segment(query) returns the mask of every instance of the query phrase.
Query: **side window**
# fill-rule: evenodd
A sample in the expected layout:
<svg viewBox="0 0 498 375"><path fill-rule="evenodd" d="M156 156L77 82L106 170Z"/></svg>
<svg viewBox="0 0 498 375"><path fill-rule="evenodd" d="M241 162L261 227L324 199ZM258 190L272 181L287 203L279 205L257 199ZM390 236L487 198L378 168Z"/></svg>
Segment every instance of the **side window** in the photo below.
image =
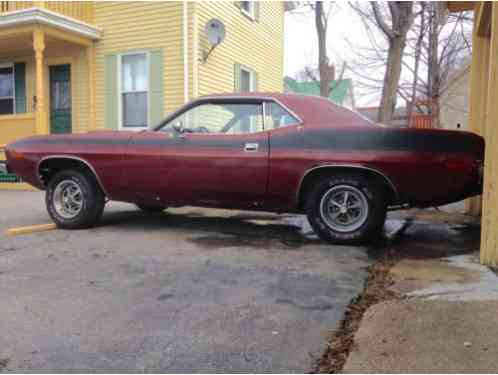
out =
<svg viewBox="0 0 498 375"><path fill-rule="evenodd" d="M265 102L265 128L266 130L295 125L299 124L299 120L291 114L284 108L276 102Z"/></svg>
<svg viewBox="0 0 498 375"><path fill-rule="evenodd" d="M240 8L242 14L250 19L250 20L255 21L259 21L260 5L259 1L239 1L234 3Z"/></svg>
<svg viewBox="0 0 498 375"><path fill-rule="evenodd" d="M175 129L188 133L231 134L244 134L258 132L263 130L263 126L262 105L258 103L205 103L197 106L188 110L172 120L161 129L163 131L169 131Z"/></svg>
<svg viewBox="0 0 498 375"><path fill-rule="evenodd" d="M0 65L0 115L9 114L14 114L15 110L14 81L14 68L12 64Z"/></svg>
<svg viewBox="0 0 498 375"><path fill-rule="evenodd" d="M148 128L148 58L146 53L138 53L136 54L128 54L120 56L121 59L120 84L121 123L121 127L125 129L130 128Z"/></svg>
<svg viewBox="0 0 498 375"><path fill-rule="evenodd" d="M246 66L236 63L234 67L235 68L234 75L235 76L234 89L235 92L252 92L257 91L258 87L258 76L257 72L250 68Z"/></svg>

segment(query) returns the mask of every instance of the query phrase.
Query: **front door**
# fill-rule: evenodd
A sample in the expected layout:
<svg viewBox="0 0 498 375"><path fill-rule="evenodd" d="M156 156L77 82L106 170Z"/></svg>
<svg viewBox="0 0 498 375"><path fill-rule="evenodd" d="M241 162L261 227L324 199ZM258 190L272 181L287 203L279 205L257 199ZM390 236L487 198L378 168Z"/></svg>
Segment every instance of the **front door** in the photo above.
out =
<svg viewBox="0 0 498 375"><path fill-rule="evenodd" d="M69 64L65 65L60 65L50 66L50 124L51 134L56 134L71 133L72 129L71 91L70 66Z"/></svg>
<svg viewBox="0 0 498 375"><path fill-rule="evenodd" d="M165 206L173 204L188 204L242 208L259 207L265 199L267 186L269 145L268 134L262 130L262 104L253 100L247 102L218 100L197 105L170 121L161 131L140 133L133 137L129 145L130 151L126 158L128 165L126 169L127 181L128 186L141 186L139 194L155 198Z"/></svg>

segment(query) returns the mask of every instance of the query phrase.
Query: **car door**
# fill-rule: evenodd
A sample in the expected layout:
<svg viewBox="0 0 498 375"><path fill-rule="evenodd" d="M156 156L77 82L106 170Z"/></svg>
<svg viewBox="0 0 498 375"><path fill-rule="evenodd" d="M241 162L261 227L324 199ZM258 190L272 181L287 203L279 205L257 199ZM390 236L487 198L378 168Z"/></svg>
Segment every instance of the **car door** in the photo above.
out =
<svg viewBox="0 0 498 375"><path fill-rule="evenodd" d="M263 203L267 191L269 144L268 134L263 129L262 102L254 99L240 100L218 100L202 101L181 113L169 121L158 132L147 132L133 138L132 147L142 149L141 156L149 161L139 173L142 177L147 170L142 194L153 197L164 205L174 205L187 204L234 208L246 208L257 207Z"/></svg>
<svg viewBox="0 0 498 375"><path fill-rule="evenodd" d="M180 166L177 170L174 183L177 191L182 190L184 200L195 204L215 206L248 208L261 205L264 200L267 187L269 146L268 135L263 130L262 102L253 100L239 101L218 100L199 104L176 120L176 126L182 126L179 137L183 139Z"/></svg>

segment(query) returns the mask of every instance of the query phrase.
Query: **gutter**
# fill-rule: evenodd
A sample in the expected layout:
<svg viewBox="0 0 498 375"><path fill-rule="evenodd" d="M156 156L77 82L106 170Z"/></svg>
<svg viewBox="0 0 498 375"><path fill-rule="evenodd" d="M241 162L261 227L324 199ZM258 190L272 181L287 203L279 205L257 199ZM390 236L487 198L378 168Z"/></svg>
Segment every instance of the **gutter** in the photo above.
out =
<svg viewBox="0 0 498 375"><path fill-rule="evenodd" d="M188 1L184 1L183 4L183 54L184 76L184 102L187 103L189 99L189 95L188 91L189 85L189 79L188 74L189 70L188 61Z"/></svg>

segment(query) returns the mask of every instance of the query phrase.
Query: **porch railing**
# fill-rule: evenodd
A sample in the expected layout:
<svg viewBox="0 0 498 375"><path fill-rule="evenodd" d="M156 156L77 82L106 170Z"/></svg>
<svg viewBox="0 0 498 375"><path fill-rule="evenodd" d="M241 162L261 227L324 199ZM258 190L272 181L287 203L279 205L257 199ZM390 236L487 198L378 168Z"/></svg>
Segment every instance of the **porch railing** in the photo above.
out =
<svg viewBox="0 0 498 375"><path fill-rule="evenodd" d="M41 7L61 14L73 18L77 19L86 23L93 23L93 1L0 1L0 16L5 13L28 8L35 7Z"/></svg>
<svg viewBox="0 0 498 375"><path fill-rule="evenodd" d="M1 14L9 12L23 9L33 7L33 1L0 1L0 16Z"/></svg>
<svg viewBox="0 0 498 375"><path fill-rule="evenodd" d="M93 1L47 1L45 7L50 10L57 12L69 17L77 19L86 23L93 23Z"/></svg>

